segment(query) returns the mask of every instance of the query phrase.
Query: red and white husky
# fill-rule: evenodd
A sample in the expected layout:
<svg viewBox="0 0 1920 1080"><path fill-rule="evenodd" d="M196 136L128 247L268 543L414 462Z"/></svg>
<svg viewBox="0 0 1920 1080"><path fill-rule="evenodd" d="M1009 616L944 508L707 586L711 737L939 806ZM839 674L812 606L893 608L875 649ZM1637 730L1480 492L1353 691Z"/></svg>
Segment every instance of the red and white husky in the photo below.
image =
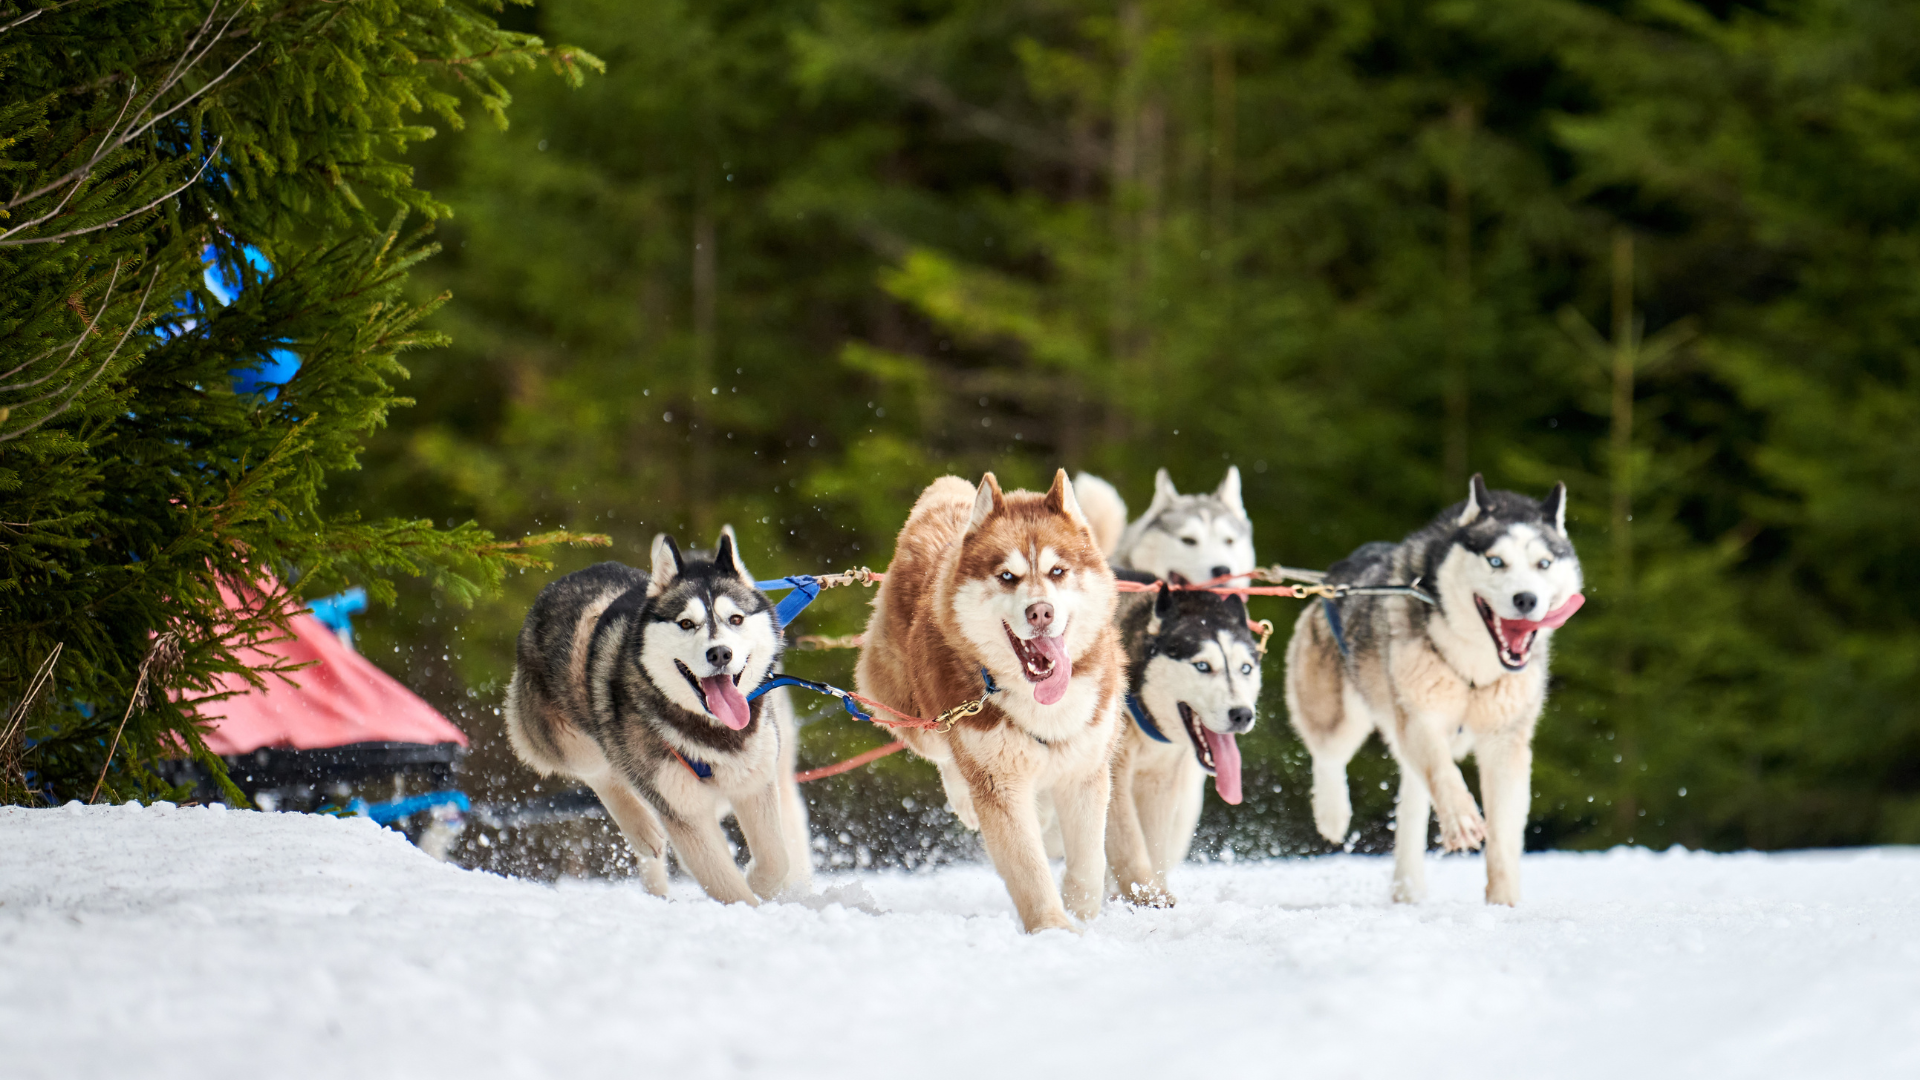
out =
<svg viewBox="0 0 1920 1080"><path fill-rule="evenodd" d="M991 472L976 487L957 477L942 477L922 492L901 532L865 634L856 674L859 691L910 715L933 718L953 707L984 698L984 708L946 733L909 729L901 736L915 752L937 764L953 810L967 826L978 829L1028 931L1075 928L1067 913L1086 921L1099 912L1105 877L1104 828L1110 794L1110 763L1120 726L1126 662L1114 623L1115 581L1062 469L1045 495L1022 491L1003 493ZM1061 824L1066 860L1065 878L1057 892L1043 845L1035 798L1049 792Z"/></svg>

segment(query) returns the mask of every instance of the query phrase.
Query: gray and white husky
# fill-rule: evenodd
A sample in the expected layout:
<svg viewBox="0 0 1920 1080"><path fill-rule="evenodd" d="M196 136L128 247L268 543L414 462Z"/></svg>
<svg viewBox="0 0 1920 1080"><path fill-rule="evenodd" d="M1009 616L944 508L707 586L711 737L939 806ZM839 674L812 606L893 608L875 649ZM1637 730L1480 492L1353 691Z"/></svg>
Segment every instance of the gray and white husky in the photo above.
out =
<svg viewBox="0 0 1920 1080"><path fill-rule="evenodd" d="M1219 486L1210 494L1180 495L1165 468L1156 471L1154 496L1143 516L1128 524L1126 504L1112 484L1084 472L1074 482L1075 496L1114 568L1141 571L1177 584L1201 583L1230 574L1243 574L1256 566L1251 523L1242 502L1240 473L1231 465Z"/></svg>
<svg viewBox="0 0 1920 1080"><path fill-rule="evenodd" d="M1530 800L1531 739L1545 701L1550 638L1583 601L1581 567L1565 530L1566 488L1560 483L1542 500L1488 488L1476 473L1467 497L1399 544L1368 543L1328 570L1327 582L1378 586L1420 583L1437 602L1432 606L1407 595L1361 595L1311 605L1299 616L1287 651L1286 692L1290 718L1313 756L1313 812L1318 831L1333 843L1345 840L1352 813L1344 767L1371 732L1378 729L1400 767L1393 899L1409 903L1423 898L1428 813L1438 812L1441 844L1449 851L1487 846L1487 902L1514 905L1520 897L1519 864ZM1476 756L1486 808L1484 820L1456 763L1471 751Z"/></svg>
<svg viewBox="0 0 1920 1080"><path fill-rule="evenodd" d="M806 815L794 781L794 724L784 689L749 702L745 695L776 671L784 641L770 605L740 561L733 531L726 527L712 556L682 553L670 536L659 535L651 548L651 574L609 561L568 575L548 585L536 599L518 639L516 665L504 707L509 738L519 758L540 773L570 775L591 787L633 847L648 892L665 895L668 843L711 898L749 904L809 885L810 869ZM753 857L744 879L730 852L719 819L734 813Z"/></svg>
<svg viewBox="0 0 1920 1080"><path fill-rule="evenodd" d="M1116 616L1128 658L1130 723L1115 752L1105 845L1119 898L1161 906L1174 902L1166 881L1171 866L1185 859L1198 820L1191 810L1203 801L1205 779L1212 775L1217 793L1230 805L1241 802L1241 760L1235 737L1252 730L1261 684L1261 661L1241 597L1201 591L1171 591L1163 581L1156 593L1122 593ZM1150 575L1121 570L1125 580L1152 580Z"/></svg>
<svg viewBox="0 0 1920 1080"><path fill-rule="evenodd" d="M1202 583L1232 574L1242 574L1257 566L1250 520L1242 502L1241 478L1236 466L1230 466L1216 490L1206 494L1180 494L1164 467L1156 472L1154 495L1145 513L1129 524L1126 503L1113 486L1097 476L1082 472L1073 482L1075 496L1097 540L1115 571L1135 571L1176 584ZM1204 785L1198 782L1179 785L1181 799L1169 835L1179 838L1176 850L1169 852L1168 863L1183 862L1203 808ZM1247 577L1230 579L1236 584L1247 584Z"/></svg>

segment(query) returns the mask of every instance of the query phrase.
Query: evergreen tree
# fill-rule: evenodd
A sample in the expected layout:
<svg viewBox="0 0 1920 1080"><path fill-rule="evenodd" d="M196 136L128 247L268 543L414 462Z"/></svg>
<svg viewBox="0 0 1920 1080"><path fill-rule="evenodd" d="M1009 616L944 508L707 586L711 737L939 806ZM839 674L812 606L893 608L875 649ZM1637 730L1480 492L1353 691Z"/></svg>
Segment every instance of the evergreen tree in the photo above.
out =
<svg viewBox="0 0 1920 1080"><path fill-rule="evenodd" d="M510 97L499 77L546 60L570 83L592 57L499 28L485 10L427 0L112 2L14 3L0 20L0 457L0 698L7 703L5 801L158 795L166 791L151 763L188 752L224 778L180 696L208 691L213 675L244 671L235 648L276 635L297 598L363 580L377 597L392 597L389 575L426 575L462 601L496 588L509 567L543 564L538 551L560 533L504 543L474 524L441 528L418 516L367 522L319 507L327 479L355 467L362 442L400 405L401 353L444 340L419 324L437 301L406 298L405 275L435 248L405 218L440 216L446 209L413 184L404 149L434 132L424 118L458 127L468 106L502 120Z"/></svg>

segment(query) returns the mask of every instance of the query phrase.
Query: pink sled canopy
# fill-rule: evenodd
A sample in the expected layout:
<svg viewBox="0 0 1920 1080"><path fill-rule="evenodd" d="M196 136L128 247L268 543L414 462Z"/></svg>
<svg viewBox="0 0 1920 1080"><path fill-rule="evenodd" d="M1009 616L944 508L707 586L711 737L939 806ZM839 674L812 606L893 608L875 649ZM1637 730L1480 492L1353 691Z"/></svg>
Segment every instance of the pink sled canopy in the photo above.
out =
<svg viewBox="0 0 1920 1080"><path fill-rule="evenodd" d="M368 742L469 745L465 734L411 691L346 644L313 615L303 612L288 620L291 639L239 650L237 655L252 668L280 662L315 663L287 675L267 674L265 689L251 689L239 675L221 676L216 690L243 690L247 692L202 706L203 714L220 716L206 736L207 746L219 755L238 755L261 749L321 749Z"/></svg>

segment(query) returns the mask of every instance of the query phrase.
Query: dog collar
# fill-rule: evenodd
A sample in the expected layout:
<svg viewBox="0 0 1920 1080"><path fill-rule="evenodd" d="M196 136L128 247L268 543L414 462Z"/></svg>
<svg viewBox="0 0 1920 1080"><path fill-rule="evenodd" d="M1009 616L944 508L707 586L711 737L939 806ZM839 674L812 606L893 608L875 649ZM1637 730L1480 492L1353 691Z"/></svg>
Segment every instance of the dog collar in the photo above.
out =
<svg viewBox="0 0 1920 1080"><path fill-rule="evenodd" d="M712 768L710 764L684 755L670 746L668 751L699 780L709 780L712 775Z"/></svg>
<svg viewBox="0 0 1920 1080"><path fill-rule="evenodd" d="M1145 734L1154 740L1163 743L1171 743L1170 739L1162 733L1145 710L1141 702L1133 694L1129 694L1123 699L1133 719Z"/></svg>
<svg viewBox="0 0 1920 1080"><path fill-rule="evenodd" d="M986 697L1000 692L1000 688L996 684L991 674L984 665L980 668L985 688L985 692L981 700L984 702Z"/></svg>

